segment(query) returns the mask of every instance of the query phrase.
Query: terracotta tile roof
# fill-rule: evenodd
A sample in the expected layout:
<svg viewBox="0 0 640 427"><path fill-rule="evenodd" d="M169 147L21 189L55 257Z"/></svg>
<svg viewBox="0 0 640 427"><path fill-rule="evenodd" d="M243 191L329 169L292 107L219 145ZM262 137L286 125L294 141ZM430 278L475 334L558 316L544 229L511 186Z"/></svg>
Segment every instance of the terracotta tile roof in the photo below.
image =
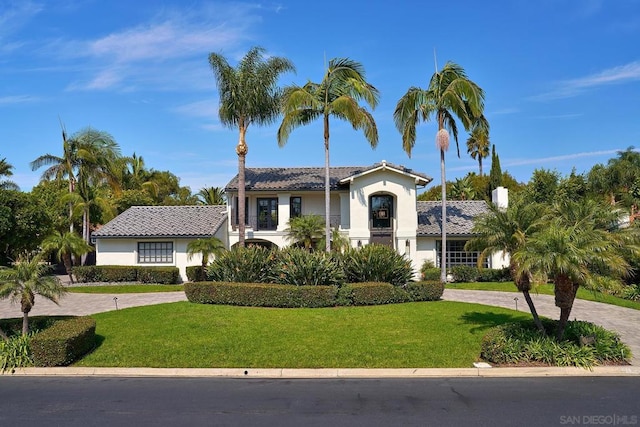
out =
<svg viewBox="0 0 640 427"><path fill-rule="evenodd" d="M324 190L324 167L284 167L280 168L245 168L245 175L246 191L289 191L294 190L319 191ZM340 184L340 180L380 167L381 163L368 166L330 167L330 191L348 187ZM404 167L386 163L389 166L404 172L420 176L429 181L432 179L425 175ZM238 176L236 175L225 187L226 191L234 192L238 190Z"/></svg>
<svg viewBox="0 0 640 427"><path fill-rule="evenodd" d="M467 236L472 234L473 223L473 219L479 215L488 212L488 204L484 201L447 201L447 235ZM417 236L436 236L441 235L441 223L442 205L440 201L431 201L425 202L417 201L418 223Z"/></svg>
<svg viewBox="0 0 640 427"><path fill-rule="evenodd" d="M98 238L145 237L206 237L213 236L226 220L227 215L226 206L222 205L209 206L133 206L92 234Z"/></svg>

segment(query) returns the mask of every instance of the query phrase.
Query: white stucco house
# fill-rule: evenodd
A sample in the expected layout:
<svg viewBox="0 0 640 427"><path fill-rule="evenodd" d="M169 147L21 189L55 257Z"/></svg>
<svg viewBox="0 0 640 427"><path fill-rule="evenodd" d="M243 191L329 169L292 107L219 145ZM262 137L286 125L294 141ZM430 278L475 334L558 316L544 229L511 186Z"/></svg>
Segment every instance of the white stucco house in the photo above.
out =
<svg viewBox="0 0 640 427"><path fill-rule="evenodd" d="M417 202L418 190L432 182L430 177L407 168L383 161L367 167L334 167L330 169L331 211L330 223L355 247L373 243L387 244L408 257L417 272L425 260L431 260L436 266L440 266L441 228L441 202ZM200 264L201 260L195 257L188 262L186 252L188 242L199 237L216 236L230 247L239 242L237 206L238 180L237 175L226 186L228 206L174 206L132 207L94 233L97 265L174 265L179 268L182 278L186 280L186 266ZM305 167L301 168L247 168L245 175L245 194L246 242L281 247L289 245L285 231L291 217L312 214L324 216L324 167ZM487 204L483 201L447 201L447 251L448 265L476 265L478 253L464 252L464 243L472 236L473 218L487 211ZM493 192L494 202L501 206L508 205L507 189L500 188ZM488 259L487 267L502 268L509 262L499 254Z"/></svg>

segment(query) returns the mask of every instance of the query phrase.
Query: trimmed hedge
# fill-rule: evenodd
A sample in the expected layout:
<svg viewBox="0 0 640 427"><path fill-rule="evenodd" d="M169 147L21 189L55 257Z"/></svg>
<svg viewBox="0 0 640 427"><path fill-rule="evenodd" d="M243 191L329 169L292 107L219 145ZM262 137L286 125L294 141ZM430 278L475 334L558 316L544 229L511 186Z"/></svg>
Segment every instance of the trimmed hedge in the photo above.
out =
<svg viewBox="0 0 640 427"><path fill-rule="evenodd" d="M363 283L353 283L343 286L340 290L340 295L339 299L340 305L353 305L357 306L370 305L376 305L406 302L410 301L410 297L408 293L401 288L393 286L389 283L379 282L365 282Z"/></svg>
<svg viewBox="0 0 640 427"><path fill-rule="evenodd" d="M148 266L122 266L104 265L102 266L78 266L73 268L73 272L78 282L84 283L99 282L137 282L146 283L175 284L180 283L180 276L178 267Z"/></svg>
<svg viewBox="0 0 640 427"><path fill-rule="evenodd" d="M412 301L435 301L440 300L443 294L445 286L438 280L431 280L429 281L425 281L408 283L404 288L409 294Z"/></svg>
<svg viewBox="0 0 640 427"><path fill-rule="evenodd" d="M186 266L186 272L187 278L189 282L198 282L206 280L206 269L201 266Z"/></svg>
<svg viewBox="0 0 640 427"><path fill-rule="evenodd" d="M47 329L35 335L30 344L34 365L42 367L55 366L66 366L83 356L93 349L95 345L95 332L96 324L95 320L89 317L81 317L57 322Z"/></svg>
<svg viewBox="0 0 640 427"><path fill-rule="evenodd" d="M308 307L328 307L336 305L336 296L338 288L334 286L299 286L252 283L220 282L191 282L184 285L185 294L190 302L208 304L222 304L243 306L291 308Z"/></svg>

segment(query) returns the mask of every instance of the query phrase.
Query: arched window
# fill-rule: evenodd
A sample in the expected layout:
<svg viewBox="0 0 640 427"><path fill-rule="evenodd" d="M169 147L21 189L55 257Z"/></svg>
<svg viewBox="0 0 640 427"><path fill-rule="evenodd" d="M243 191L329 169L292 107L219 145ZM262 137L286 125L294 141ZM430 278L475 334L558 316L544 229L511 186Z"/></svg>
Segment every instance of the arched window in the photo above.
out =
<svg viewBox="0 0 640 427"><path fill-rule="evenodd" d="M392 219L394 214L393 209L393 196L389 195L379 194L370 196L370 216L372 228L392 228Z"/></svg>

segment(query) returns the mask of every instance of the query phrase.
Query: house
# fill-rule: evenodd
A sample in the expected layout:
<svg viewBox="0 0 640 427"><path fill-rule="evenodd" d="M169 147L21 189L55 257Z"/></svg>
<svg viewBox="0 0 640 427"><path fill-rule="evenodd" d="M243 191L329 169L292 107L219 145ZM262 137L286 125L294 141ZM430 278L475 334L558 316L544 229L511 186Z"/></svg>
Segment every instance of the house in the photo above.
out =
<svg viewBox="0 0 640 427"><path fill-rule="evenodd" d="M353 248L372 243L389 245L408 257L417 272L425 260L431 260L437 267L440 263L441 231L441 202L417 202L417 191L432 182L430 177L402 166L383 161L367 167L330 167L330 222L333 228L347 239ZM132 207L95 233L98 265L120 264L133 265L175 265L179 267L182 277L186 280L185 266L199 264L201 259L186 260L186 246L191 239L214 235L220 238L230 247L238 243L238 178L236 175L226 186L228 205L224 207L204 206ZM247 168L245 174L245 243L282 247L290 244L285 231L290 218L308 214L325 215L324 168L318 167L296 168ZM487 211L487 204L483 201L447 201L447 253L449 265L476 265L479 254L464 252L464 243L472 236L473 218ZM506 188L494 191L494 202L506 207L507 199ZM493 255L487 262L487 267L501 268L509 261Z"/></svg>

